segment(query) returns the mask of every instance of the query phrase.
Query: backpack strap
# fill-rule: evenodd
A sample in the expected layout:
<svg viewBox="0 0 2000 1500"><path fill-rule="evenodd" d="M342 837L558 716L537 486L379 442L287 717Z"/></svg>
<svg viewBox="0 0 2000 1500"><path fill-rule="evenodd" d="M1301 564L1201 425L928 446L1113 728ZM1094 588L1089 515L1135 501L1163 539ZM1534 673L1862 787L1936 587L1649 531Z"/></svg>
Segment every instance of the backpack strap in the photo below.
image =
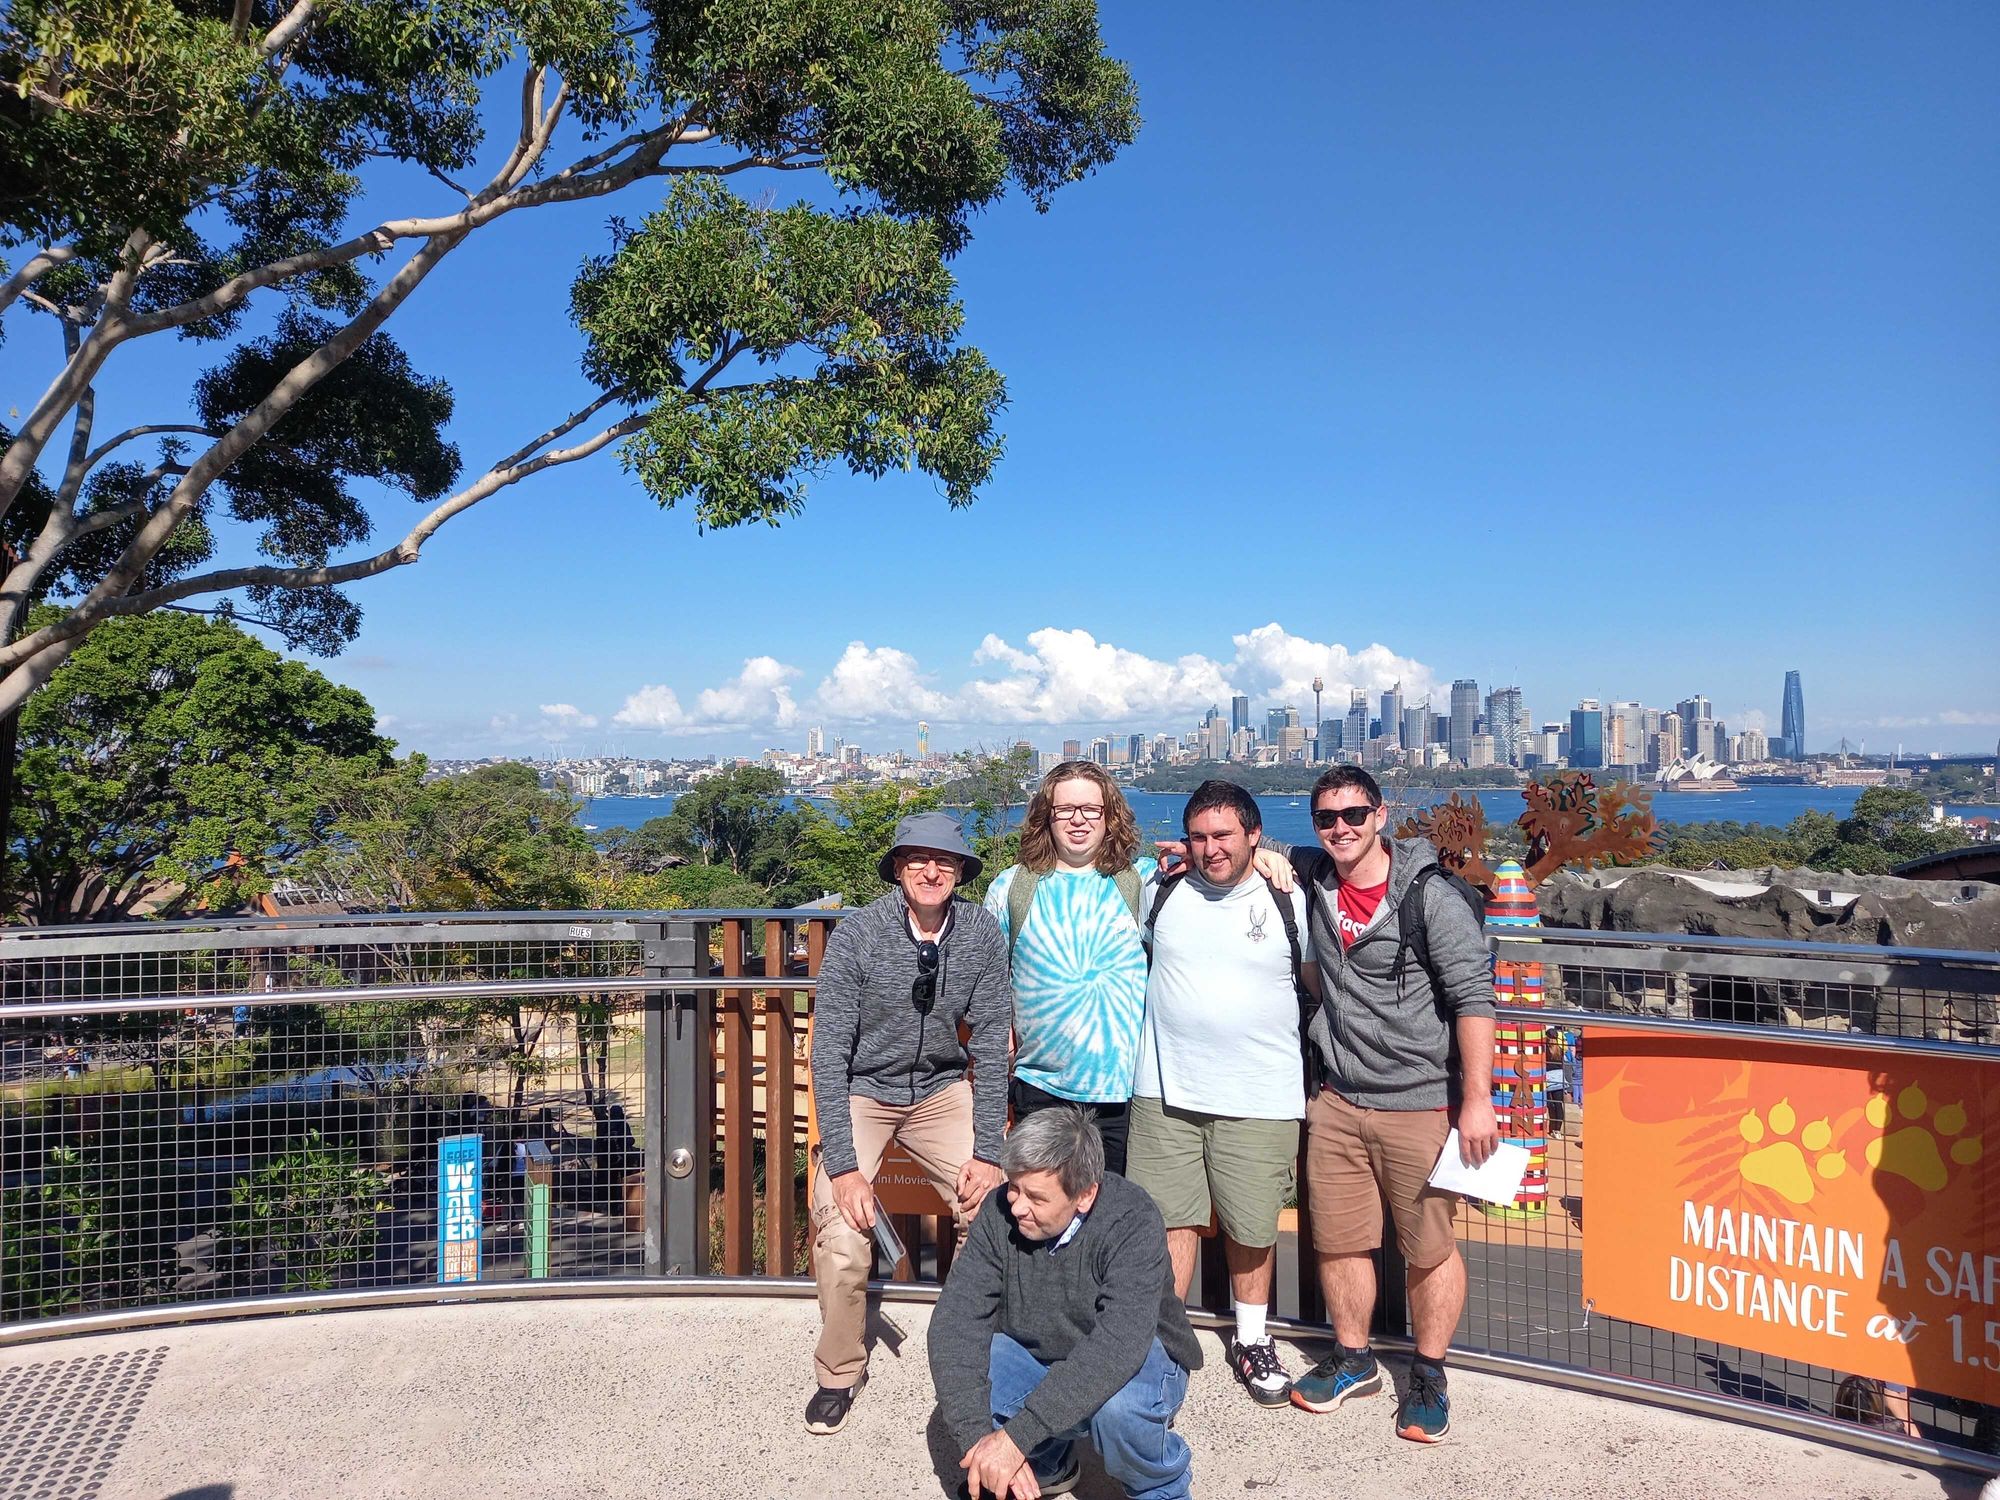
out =
<svg viewBox="0 0 2000 1500"><path fill-rule="evenodd" d="M1185 876L1172 879L1161 879L1157 882L1155 896L1141 931L1142 942L1149 968L1152 962L1155 928L1160 911L1174 888L1180 884Z"/></svg>
<svg viewBox="0 0 2000 1500"><path fill-rule="evenodd" d="M1292 977L1295 995L1301 1004L1310 1004L1310 999L1303 982L1302 947L1298 922L1287 893L1280 891L1267 874L1263 878L1278 910L1289 943Z"/></svg>
<svg viewBox="0 0 2000 1500"><path fill-rule="evenodd" d="M1428 944L1427 923L1424 895L1431 880L1442 875L1442 868L1434 863L1420 869L1412 879L1397 907L1399 944L1391 975L1393 981L1400 983L1404 973L1407 955L1414 953L1420 966L1435 978Z"/></svg>
<svg viewBox="0 0 2000 1500"><path fill-rule="evenodd" d="M1036 871L1024 865L1017 865L1008 892L1007 905L1008 927L1008 954L1010 966L1017 940L1028 916L1039 877Z"/></svg>
<svg viewBox="0 0 2000 1500"><path fill-rule="evenodd" d="M1141 920L1140 911L1142 896L1142 881L1136 866L1128 866L1114 873L1114 883L1130 912L1136 925Z"/></svg>

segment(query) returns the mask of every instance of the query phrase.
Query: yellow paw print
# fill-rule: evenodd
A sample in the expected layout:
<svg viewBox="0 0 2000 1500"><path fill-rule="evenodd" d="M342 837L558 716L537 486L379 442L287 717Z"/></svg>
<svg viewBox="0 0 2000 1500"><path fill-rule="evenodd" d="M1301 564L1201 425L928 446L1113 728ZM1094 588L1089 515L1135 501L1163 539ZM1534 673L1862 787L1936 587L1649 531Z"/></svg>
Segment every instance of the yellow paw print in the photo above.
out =
<svg viewBox="0 0 2000 1500"><path fill-rule="evenodd" d="M1788 1099L1781 1099L1763 1116L1754 1110L1741 1117L1738 1129L1746 1143L1759 1148L1745 1153L1739 1164L1740 1175L1749 1183L1771 1189L1795 1205L1804 1205L1814 1197L1817 1179L1832 1180L1844 1174L1848 1165L1844 1151L1828 1151L1833 1135L1829 1121L1823 1118L1809 1123L1792 1139L1798 1124L1796 1113Z"/></svg>
<svg viewBox="0 0 2000 1500"><path fill-rule="evenodd" d="M1903 1177L1924 1191L1935 1192L1945 1187L1948 1174L1947 1160L1960 1166L1971 1166L1981 1159L1984 1144L1979 1136L1963 1136L1968 1117L1960 1102L1941 1106L1923 1123L1931 1102L1921 1087L1911 1084L1895 1095L1893 1102L1886 1094L1871 1097L1864 1112L1870 1125L1885 1133L1870 1141L1863 1152L1870 1166L1880 1172Z"/></svg>

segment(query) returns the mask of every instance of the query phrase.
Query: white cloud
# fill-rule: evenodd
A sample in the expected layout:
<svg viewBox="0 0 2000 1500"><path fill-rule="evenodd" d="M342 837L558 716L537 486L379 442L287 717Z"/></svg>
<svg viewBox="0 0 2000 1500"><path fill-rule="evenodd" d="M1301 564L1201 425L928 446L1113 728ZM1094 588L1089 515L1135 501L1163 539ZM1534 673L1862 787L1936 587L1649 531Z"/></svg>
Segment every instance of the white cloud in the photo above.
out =
<svg viewBox="0 0 2000 1500"><path fill-rule="evenodd" d="M1764 711L1757 709L1742 709L1731 722L1740 730L1767 731L1769 726L1767 716Z"/></svg>
<svg viewBox="0 0 2000 1500"><path fill-rule="evenodd" d="M2000 723L2000 715L1993 712L1971 712L1955 709L1949 709L1938 714L1938 723L1947 726L1976 726Z"/></svg>
<svg viewBox="0 0 2000 1500"><path fill-rule="evenodd" d="M1399 655L1378 642L1354 652L1340 643L1322 643L1293 634L1274 622L1233 637L1237 655L1232 669L1240 689L1258 698L1281 698L1296 703L1309 702L1315 675L1325 680L1323 701L1341 713L1356 688L1374 696L1401 682L1405 704L1415 706L1429 697L1438 712L1444 709L1444 695L1430 668L1417 660Z"/></svg>
<svg viewBox="0 0 2000 1500"><path fill-rule="evenodd" d="M656 730L683 730L689 727L688 719L672 689L663 685L648 684L628 695L622 707L613 715L612 723L626 728Z"/></svg>
<svg viewBox="0 0 2000 1500"><path fill-rule="evenodd" d="M719 687L705 690L697 696L695 718L707 730L755 726L788 727L797 720L797 710L786 682L800 675L799 670L766 655L746 659L737 678Z"/></svg>
<svg viewBox="0 0 2000 1500"><path fill-rule="evenodd" d="M838 722L871 723L883 720L932 718L947 719L953 706L949 698L929 685L914 656L892 647L870 647L859 641L850 642L828 676L818 686L811 704L816 715Z"/></svg>
<svg viewBox="0 0 2000 1500"><path fill-rule="evenodd" d="M797 722L799 712L788 684L800 671L767 655L746 659L738 675L722 685L698 692L692 710L685 708L672 688L661 684L647 684L626 697L623 705L612 717L612 723L622 728L689 734L719 733L757 728L787 728Z"/></svg>
<svg viewBox="0 0 2000 1500"><path fill-rule="evenodd" d="M734 680L698 693L689 704L665 684L647 684L629 695L609 723L622 728L688 735L757 729L784 729L802 722L862 725L928 720L936 724L1014 730L1033 726L1104 725L1175 730L1190 724L1211 705L1226 706L1234 691L1250 692L1261 704L1284 699L1308 704L1314 674L1326 680L1326 703L1343 711L1351 688L1377 693L1401 680L1407 702L1420 703L1435 681L1429 668L1378 643L1358 650L1296 636L1274 623L1232 638L1236 657L1226 661L1198 653L1160 659L1098 638L1084 629L1047 627L1030 632L1022 646L988 633L969 659L972 674L953 688L901 647L850 641L804 703L795 702L792 684L801 671L768 655L748 658ZM545 717L567 709L580 723L591 719L568 705L543 705Z"/></svg>
<svg viewBox="0 0 2000 1500"><path fill-rule="evenodd" d="M539 704L539 710L547 726L562 729L588 729L597 727L599 721L596 715L583 712L575 706L567 703Z"/></svg>
<svg viewBox="0 0 2000 1500"><path fill-rule="evenodd" d="M994 725L1115 723L1180 718L1228 700L1231 686L1220 665L1205 656L1189 655L1168 662L1099 641L1086 631L1045 628L1028 635L1029 651L1020 651L991 634L983 641L974 661L1000 662L1011 669L1006 677L968 681L960 692L958 718L963 722Z"/></svg>

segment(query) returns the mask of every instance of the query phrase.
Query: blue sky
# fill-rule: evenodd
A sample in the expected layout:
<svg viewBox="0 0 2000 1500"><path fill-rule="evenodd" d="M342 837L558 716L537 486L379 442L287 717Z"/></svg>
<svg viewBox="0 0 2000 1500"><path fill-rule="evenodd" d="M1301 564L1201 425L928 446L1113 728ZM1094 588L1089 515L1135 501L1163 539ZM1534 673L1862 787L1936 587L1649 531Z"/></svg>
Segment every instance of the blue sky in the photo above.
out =
<svg viewBox="0 0 2000 1500"><path fill-rule="evenodd" d="M1006 460L973 509L954 513L922 476L871 482L829 474L787 526L699 536L685 512L659 512L609 456L522 484L449 525L415 566L358 587L365 633L327 672L366 691L404 746L442 755L606 747L654 755L802 745L809 723L874 747L911 746L920 715L941 745L1186 726L1233 687L1262 709L1322 671L1339 706L1346 686L1520 683L1538 721L1587 696L1660 704L1704 692L1734 728L1760 713L1775 732L1784 670L1803 670L1812 744L1979 748L2000 733L2000 655L1993 648L2000 443L2000 102L2000 9L1987 4L1682 6L1256 5L1233 9L1114 0L1103 7L1108 46L1135 71L1146 125L1136 146L1041 217L1016 198L985 214L957 267L974 341L1009 378ZM583 396L566 285L611 212L639 218L649 196L516 218L462 250L391 326L416 359L458 392L455 436L473 473ZM166 420L142 400L203 351L183 346L134 359L105 419ZM369 217L443 205L443 190L421 178L375 200ZM403 502L381 507L379 533L407 524Z"/></svg>

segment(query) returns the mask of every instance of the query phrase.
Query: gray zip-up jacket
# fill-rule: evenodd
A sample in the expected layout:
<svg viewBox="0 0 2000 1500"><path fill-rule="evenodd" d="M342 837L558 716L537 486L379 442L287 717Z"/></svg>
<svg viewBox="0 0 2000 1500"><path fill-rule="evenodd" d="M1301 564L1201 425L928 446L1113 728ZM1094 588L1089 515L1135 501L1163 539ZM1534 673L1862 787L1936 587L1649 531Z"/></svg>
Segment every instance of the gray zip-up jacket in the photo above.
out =
<svg viewBox="0 0 2000 1500"><path fill-rule="evenodd" d="M958 1037L960 1021L969 1021L974 1084L974 1155L997 1165L1004 1131L1012 1000L1005 943L996 918L968 900L953 900L953 916L942 940L934 1003L927 1016L913 1004L913 985L920 975L917 945L908 925L906 897L896 888L838 924L825 952L815 999L811 1063L823 1161L829 1176L858 1169L846 1099L853 1093L891 1105L912 1105L967 1075L968 1056Z"/></svg>
<svg viewBox="0 0 2000 1500"><path fill-rule="evenodd" d="M1393 972L1401 941L1400 905L1419 870L1438 863L1434 848L1423 839L1389 839L1391 859L1387 892L1374 918L1350 947L1343 948L1335 926L1337 877L1331 858L1315 845L1286 849L1301 879L1314 885L1308 904L1316 956L1327 1000L1311 1019L1308 1034L1326 1064L1328 1086L1354 1104L1373 1109L1417 1110L1447 1107L1458 1101L1460 1082L1456 1066L1455 1021L1459 1016L1492 1017L1495 1013L1492 974L1485 937L1460 895L1433 878L1423 889L1427 943L1443 992L1411 952L1399 981Z"/></svg>
<svg viewBox="0 0 2000 1500"><path fill-rule="evenodd" d="M1173 1284L1161 1215L1146 1192L1116 1174L1104 1175L1098 1198L1072 1241L1058 1248L1022 1237L1009 1212L1009 1188L989 1193L969 1230L929 1320L928 1358L944 1423L963 1452L993 1429L989 1363L992 1334L1005 1332L1050 1370L1005 1429L1025 1454L1053 1435L1084 1424L1140 1371L1156 1337L1172 1360L1191 1372L1202 1364L1201 1350Z"/></svg>

